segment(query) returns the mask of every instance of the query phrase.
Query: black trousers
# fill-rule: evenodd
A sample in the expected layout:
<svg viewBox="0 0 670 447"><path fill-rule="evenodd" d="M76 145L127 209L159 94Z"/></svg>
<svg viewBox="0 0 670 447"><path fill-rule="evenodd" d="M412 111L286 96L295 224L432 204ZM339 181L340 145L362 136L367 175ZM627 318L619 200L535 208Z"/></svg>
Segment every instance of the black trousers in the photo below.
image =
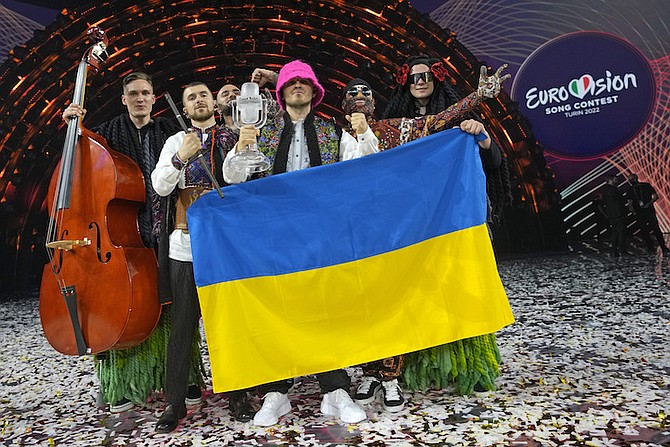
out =
<svg viewBox="0 0 670 447"><path fill-rule="evenodd" d="M625 252L625 224L624 217L622 216L609 221L611 228L612 248L615 255Z"/></svg>
<svg viewBox="0 0 670 447"><path fill-rule="evenodd" d="M322 393L326 393L334 391L337 389L341 388L348 392L351 382L349 377L345 370L341 369L337 370L316 374ZM261 385L258 388L258 392L263 395L264 395L270 392L280 392L286 395L293 384L293 379L288 379Z"/></svg>
<svg viewBox="0 0 670 447"><path fill-rule="evenodd" d="M172 291L171 328L168 342L165 392L167 403L178 406L185 406L185 398L187 393L192 347L196 332L199 328L200 308L194 278L192 262L184 262L170 259L170 279Z"/></svg>
<svg viewBox="0 0 670 447"><path fill-rule="evenodd" d="M641 237L644 239L645 243L649 249L653 249L655 247L650 236L653 235L662 250L667 251L668 249L666 245L661 231L659 225L655 211L640 212L637 216L641 231Z"/></svg>

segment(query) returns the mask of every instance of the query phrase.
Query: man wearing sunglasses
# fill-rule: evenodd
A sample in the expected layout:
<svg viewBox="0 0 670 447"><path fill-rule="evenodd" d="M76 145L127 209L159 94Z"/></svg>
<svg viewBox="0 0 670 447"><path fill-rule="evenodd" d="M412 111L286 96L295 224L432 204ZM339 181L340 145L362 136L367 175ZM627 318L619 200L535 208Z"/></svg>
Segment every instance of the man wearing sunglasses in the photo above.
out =
<svg viewBox="0 0 670 447"><path fill-rule="evenodd" d="M356 77L343 89L342 109L351 125L343 130L343 136L351 134L350 138L355 138L360 130L371 131L377 138L380 150L387 150L429 134L435 133L460 123L460 128L467 133L476 134L483 131L483 125L474 119L463 120L483 99L496 97L500 91L500 84L510 76L501 76L504 65L491 76L487 76L486 67L481 68L478 90L433 115L410 118L390 118L379 120L374 120L375 102L371 86L364 80ZM398 379L403 372L405 356L401 355L363 364L363 378L354 396L355 401L362 405L380 399L386 411L397 412L403 410L405 401ZM419 66L409 74L409 68L402 78L405 82L409 81L409 89L414 100L412 104L419 104L425 115L426 107L435 89L433 84L434 76L427 66ZM490 163L494 166L501 164L499 148L483 152L492 152L494 156ZM489 137L487 149L491 149L491 141ZM360 118L361 114L365 119Z"/></svg>
<svg viewBox="0 0 670 447"><path fill-rule="evenodd" d="M459 101L460 96L451 85L448 71L441 60L431 58L425 55L419 55L408 58L398 71L395 78L397 85L391 95L383 115L384 121L399 129L398 142L401 144L457 124L464 131L472 134L487 133L483 124L471 110L484 99L498 96L501 84L511 75L500 76L505 64L491 76L487 76L485 67L481 68L479 84L477 90ZM417 389L422 382L434 386L444 386L452 382L460 394L470 394L474 390L495 390L494 380L499 376L499 355L494 334L485 334L478 337L469 338L412 354L406 357L403 376L407 385ZM495 221L500 214L509 194L509 177L502 151L490 137L479 142L481 158L487 180L487 196L491 204L489 221ZM464 353L471 353L462 360L464 368L455 373L454 366L447 366L443 363L436 363L436 359ZM429 375L425 376L425 371L430 371Z"/></svg>
<svg viewBox="0 0 670 447"><path fill-rule="evenodd" d="M349 82L344 90L344 95L342 103L342 107L346 114L345 117L349 124L348 129L343 129L341 140L341 144L346 146L350 149L342 152L342 160L348 160L360 157L371 153L375 153L379 151L379 141L373 130L368 123L368 117L372 118L374 111L374 100L371 89L368 83L362 79L356 78Z"/></svg>
<svg viewBox="0 0 670 447"><path fill-rule="evenodd" d="M473 134L485 132L483 124L467 117L484 99L498 97L501 83L510 77L508 75L500 76L506 66L502 66L491 76L487 74L486 67L482 67L478 87L476 91L461 99L456 97L449 103L442 102L443 108L433 114L416 115L378 120L374 120L375 102L372 90L368 82L359 78L353 79L343 90L342 108L350 125L346 130L354 130L353 135L358 136L357 127L365 131L368 124L372 129L372 134L378 138L379 150L390 149L418 138L432 134L456 125L466 132ZM435 89L433 84L434 76L431 71L419 71L404 76L405 81L413 99L409 101L413 110L415 104L425 104L417 107L416 113L424 112ZM481 148L490 149L492 140L489 138L480 143ZM366 126L361 125L364 115ZM407 85L407 80L414 83ZM494 159L496 154L492 150ZM494 160L493 164L500 163Z"/></svg>

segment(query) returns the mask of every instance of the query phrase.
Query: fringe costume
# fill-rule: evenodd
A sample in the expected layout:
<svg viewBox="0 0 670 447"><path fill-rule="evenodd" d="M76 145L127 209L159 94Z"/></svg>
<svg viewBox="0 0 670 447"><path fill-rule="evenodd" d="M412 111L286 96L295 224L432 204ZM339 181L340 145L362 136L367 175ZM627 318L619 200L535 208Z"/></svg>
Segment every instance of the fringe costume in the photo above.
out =
<svg viewBox="0 0 670 447"><path fill-rule="evenodd" d="M126 399L138 405L144 403L151 393L164 389L167 342L169 335L170 309L169 305L163 305L161 315L156 327L147 340L135 347L122 350L112 350L96 355L96 372L100 381L103 400L111 404ZM144 177L147 201L140 207L138 219L141 237L146 247L157 248L157 226L155 220L156 210L160 203L151 183L151 174L166 139L179 130L171 120L159 117L153 119L141 129L137 129L126 112L108 121L92 130L105 138L112 149L130 157L137 162ZM190 383L203 387L205 373L200 350L200 334L198 333L192 347L192 368L190 372ZM167 294L165 284L159 284L160 295L164 299Z"/></svg>

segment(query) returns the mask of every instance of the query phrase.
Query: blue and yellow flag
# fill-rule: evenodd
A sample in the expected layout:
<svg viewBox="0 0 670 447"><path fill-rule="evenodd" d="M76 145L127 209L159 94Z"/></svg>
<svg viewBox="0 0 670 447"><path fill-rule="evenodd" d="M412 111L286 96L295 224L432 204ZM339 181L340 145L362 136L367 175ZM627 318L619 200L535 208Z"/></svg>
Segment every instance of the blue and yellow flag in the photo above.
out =
<svg viewBox="0 0 670 447"><path fill-rule="evenodd" d="M209 352L215 393L239 389L287 378L332 370L447 343L460 339L495 332L514 321L507 297L500 281L485 221L486 217L485 180L475 138L455 128L408 144L399 148L354 160L265 178L225 188L224 200L210 192L195 202L188 211L196 280Z"/></svg>

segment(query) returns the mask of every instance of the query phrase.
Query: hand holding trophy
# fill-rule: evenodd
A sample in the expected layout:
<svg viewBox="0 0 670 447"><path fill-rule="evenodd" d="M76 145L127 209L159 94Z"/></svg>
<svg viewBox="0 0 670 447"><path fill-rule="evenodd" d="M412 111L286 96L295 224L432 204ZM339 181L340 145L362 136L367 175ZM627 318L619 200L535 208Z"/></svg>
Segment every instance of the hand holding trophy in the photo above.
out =
<svg viewBox="0 0 670 447"><path fill-rule="evenodd" d="M242 84L240 96L236 100L231 103L233 121L236 127L241 129L245 126L254 126L256 130L262 128L265 124L267 117L267 100L260 95L258 83L250 82ZM242 147L238 147L237 153L232 156L230 160L230 166L237 171L241 172L252 173L265 171L270 168L270 162L258 149L257 144L253 143Z"/></svg>

